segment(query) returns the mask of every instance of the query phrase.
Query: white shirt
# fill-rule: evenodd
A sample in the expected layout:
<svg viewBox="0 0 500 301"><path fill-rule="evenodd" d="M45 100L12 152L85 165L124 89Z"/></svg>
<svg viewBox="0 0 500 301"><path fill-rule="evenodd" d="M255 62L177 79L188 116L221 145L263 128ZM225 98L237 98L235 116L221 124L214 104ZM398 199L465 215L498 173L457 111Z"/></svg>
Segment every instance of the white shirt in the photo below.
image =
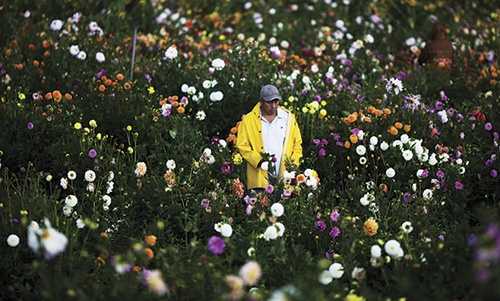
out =
<svg viewBox="0 0 500 301"><path fill-rule="evenodd" d="M277 160L275 164L275 169L273 174L278 177L282 158L284 144L286 133L286 128L288 120L288 113L278 107L277 115L271 123L266 120L262 115L260 116L262 125L262 136L264 147L264 152L275 156Z"/></svg>

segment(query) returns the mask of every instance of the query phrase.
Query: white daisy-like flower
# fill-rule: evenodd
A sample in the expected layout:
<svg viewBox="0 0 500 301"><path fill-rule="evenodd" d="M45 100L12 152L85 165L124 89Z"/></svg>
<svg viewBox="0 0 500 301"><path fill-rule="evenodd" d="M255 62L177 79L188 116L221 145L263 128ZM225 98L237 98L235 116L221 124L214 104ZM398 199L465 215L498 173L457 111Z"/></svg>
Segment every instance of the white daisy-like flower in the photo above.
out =
<svg viewBox="0 0 500 301"><path fill-rule="evenodd" d="M68 179L71 180L75 180L77 176L76 172L74 171L69 171L67 174Z"/></svg>
<svg viewBox="0 0 500 301"><path fill-rule="evenodd" d="M247 249L247 254L250 258L251 257L255 256L255 253L256 251L254 247L251 247Z"/></svg>
<svg viewBox="0 0 500 301"><path fill-rule="evenodd" d="M14 247L18 246L20 242L20 238L15 234L10 234L7 238L7 243L10 247Z"/></svg>
<svg viewBox="0 0 500 301"><path fill-rule="evenodd" d="M363 156L359 158L359 162L361 165L365 165L367 162L367 158Z"/></svg>
<svg viewBox="0 0 500 301"><path fill-rule="evenodd" d="M164 56L164 58L169 60L173 60L173 59L177 58L178 54L178 51L176 47L172 46L171 46L165 51Z"/></svg>
<svg viewBox="0 0 500 301"><path fill-rule="evenodd" d="M376 258L381 257L382 253L382 251L381 247L377 245L373 245L370 250L371 254L371 257L375 257Z"/></svg>
<svg viewBox="0 0 500 301"><path fill-rule="evenodd" d="M328 270L325 270L321 272L318 277L319 282L324 285L327 285L332 282L333 278Z"/></svg>
<svg viewBox="0 0 500 301"><path fill-rule="evenodd" d="M390 79L389 79L386 85L386 88L387 92L392 93L393 93L396 95L397 95L403 90L403 86L402 81L396 78L392 78Z"/></svg>
<svg viewBox="0 0 500 301"><path fill-rule="evenodd" d="M428 163L433 166L437 164L438 162L437 157L436 159L436 155L437 154L433 153L429 156Z"/></svg>
<svg viewBox="0 0 500 301"><path fill-rule="evenodd" d="M70 207L72 208L75 207L78 202L78 198L74 195L68 195L65 199L65 204Z"/></svg>
<svg viewBox="0 0 500 301"><path fill-rule="evenodd" d="M407 161L408 161L412 160L413 156L413 152L410 150L404 150L402 153L403 158Z"/></svg>
<svg viewBox="0 0 500 301"><path fill-rule="evenodd" d="M267 228L264 233L264 236L263 236L266 241L273 240L277 238L278 236L278 229L273 225L268 227Z"/></svg>
<svg viewBox="0 0 500 301"><path fill-rule="evenodd" d="M389 148L389 144L387 142L383 141L380 145L381 150L385 151Z"/></svg>
<svg viewBox="0 0 500 301"><path fill-rule="evenodd" d="M85 227L85 224L82 218L78 218L76 221L76 224L77 228L81 229Z"/></svg>
<svg viewBox="0 0 500 301"><path fill-rule="evenodd" d="M214 230L220 233L221 231L222 225L224 224L222 221L214 224Z"/></svg>
<svg viewBox="0 0 500 301"><path fill-rule="evenodd" d="M370 204L370 202L366 196L367 195L363 196L364 197L360 198L360 203L364 206L366 206Z"/></svg>
<svg viewBox="0 0 500 301"><path fill-rule="evenodd" d="M72 215L73 211L73 207L67 206L69 205L64 205L62 210L64 215L68 217L70 217Z"/></svg>
<svg viewBox="0 0 500 301"><path fill-rule="evenodd" d="M366 147L363 145L358 145L356 148L356 153L360 156L362 156L366 154Z"/></svg>
<svg viewBox="0 0 500 301"><path fill-rule="evenodd" d="M102 200L104 204L104 205L109 207L111 203L111 197L108 195L104 195L102 198Z"/></svg>
<svg viewBox="0 0 500 301"><path fill-rule="evenodd" d="M338 263L333 263L329 268L329 273L332 277L336 279L341 278L344 273L344 268L342 264Z"/></svg>
<svg viewBox="0 0 500 301"><path fill-rule="evenodd" d="M67 189L68 185L68 180L65 178L61 178L60 181L60 186L65 190Z"/></svg>
<svg viewBox="0 0 500 301"><path fill-rule="evenodd" d="M405 222L401 225L401 228L405 234L406 232L407 234L412 232L413 230L413 228L411 222L407 221Z"/></svg>
<svg viewBox="0 0 500 301"><path fill-rule="evenodd" d="M225 67L225 63L224 60L220 59L221 58L217 58L212 61L212 67L216 70L220 71L221 70Z"/></svg>
<svg viewBox="0 0 500 301"><path fill-rule="evenodd" d="M284 211L284 206L280 203L274 203L271 207L271 212L275 217L279 217L283 215Z"/></svg>
<svg viewBox="0 0 500 301"><path fill-rule="evenodd" d="M46 259L50 259L64 251L67 245L68 241L67 237L63 234L51 227L49 220L45 217L44 221L46 228L42 229L37 223L33 221L28 228L28 246L37 254L43 253Z"/></svg>
<svg viewBox="0 0 500 301"><path fill-rule="evenodd" d="M224 94L220 91L215 91L210 94L210 99L212 102L216 102L220 101L224 98Z"/></svg>
<svg viewBox="0 0 500 301"><path fill-rule="evenodd" d="M55 31L59 31L62 28L63 24L62 20L58 19L56 19L52 21L50 25L51 30Z"/></svg>
<svg viewBox="0 0 500 301"><path fill-rule="evenodd" d="M396 173L394 169L392 168L388 168L386 171L386 175L388 178L392 178L394 177Z"/></svg>
<svg viewBox="0 0 500 301"><path fill-rule="evenodd" d="M262 274L262 270L260 265L255 261L249 261L242 266L239 271L239 275L240 277L246 285L251 286L256 285L258 281L259 281Z"/></svg>
<svg viewBox="0 0 500 301"><path fill-rule="evenodd" d="M410 140L409 136L406 134L402 134L400 138L400 141L404 144L408 143Z"/></svg>
<svg viewBox="0 0 500 301"><path fill-rule="evenodd" d="M376 136L372 136L369 141L370 143L370 145L377 145L378 143L378 138Z"/></svg>
<svg viewBox="0 0 500 301"><path fill-rule="evenodd" d="M221 225L220 231L221 235L225 237L230 237L232 234L233 230L231 225L226 223L225 223Z"/></svg>
<svg viewBox="0 0 500 301"><path fill-rule="evenodd" d="M86 52L85 51L81 51L77 54L77 58L81 60L85 60L87 56Z"/></svg>
<svg viewBox="0 0 500 301"><path fill-rule="evenodd" d="M388 241L387 241L384 246L384 249L387 254L393 257L398 257L402 250L399 242L393 239Z"/></svg>
<svg viewBox="0 0 500 301"><path fill-rule="evenodd" d="M92 182L96 179L96 175L94 171L92 170L87 170L85 173L84 177L87 182Z"/></svg>
<svg viewBox="0 0 500 301"><path fill-rule="evenodd" d="M269 163L268 161L264 161L263 163L262 161L260 168L265 171L267 171L269 167Z"/></svg>
<svg viewBox="0 0 500 301"><path fill-rule="evenodd" d="M202 83L202 87L206 89L210 89L212 86L212 81L210 80L204 80Z"/></svg>
<svg viewBox="0 0 500 301"><path fill-rule="evenodd" d="M95 56L96 60L100 63L104 62L105 60L105 55L101 52L97 52Z"/></svg>
<svg viewBox="0 0 500 301"><path fill-rule="evenodd" d="M166 164L166 167L170 170L174 170L176 167L176 163L173 159L169 159Z"/></svg>
<svg viewBox="0 0 500 301"><path fill-rule="evenodd" d="M198 111L196 114L195 118L200 121L204 120L206 117L206 113L203 111Z"/></svg>
<svg viewBox="0 0 500 301"><path fill-rule="evenodd" d="M427 200L428 200L432 199L433 195L433 191L430 189L425 189L422 193L422 197Z"/></svg>
<svg viewBox="0 0 500 301"><path fill-rule="evenodd" d="M70 54L74 56L78 55L78 54L80 51L79 46L77 45L72 45L70 48Z"/></svg>

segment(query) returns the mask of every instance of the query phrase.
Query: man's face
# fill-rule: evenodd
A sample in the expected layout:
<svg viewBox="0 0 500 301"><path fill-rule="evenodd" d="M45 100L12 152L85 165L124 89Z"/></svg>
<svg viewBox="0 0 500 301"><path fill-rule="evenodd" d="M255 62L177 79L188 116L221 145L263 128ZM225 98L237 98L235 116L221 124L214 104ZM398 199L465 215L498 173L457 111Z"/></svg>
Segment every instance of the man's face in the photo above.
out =
<svg viewBox="0 0 500 301"><path fill-rule="evenodd" d="M271 101L267 101L261 100L261 108L263 115L276 115L279 104L279 99L275 99Z"/></svg>

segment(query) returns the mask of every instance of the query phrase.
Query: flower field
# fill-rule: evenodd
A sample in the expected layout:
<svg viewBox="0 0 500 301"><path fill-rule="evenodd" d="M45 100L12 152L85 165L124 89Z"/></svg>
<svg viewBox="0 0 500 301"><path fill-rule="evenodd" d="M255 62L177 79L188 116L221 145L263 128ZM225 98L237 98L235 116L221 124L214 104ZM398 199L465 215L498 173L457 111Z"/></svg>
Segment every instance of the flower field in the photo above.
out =
<svg viewBox="0 0 500 301"><path fill-rule="evenodd" d="M498 74L500 10L494 1L323 1L172 1L168 0L74 1L61 0L32 2L19 0L0 5L0 234L0 300L494 300L500 298L500 158L500 86ZM302 135L304 156L299 167L289 166L282 181L260 193L246 196L246 164L235 146L240 121L256 104L260 87L271 82L278 87L284 100L280 104L295 114ZM418 57L435 22L445 24L455 51L450 71L419 64Z"/></svg>

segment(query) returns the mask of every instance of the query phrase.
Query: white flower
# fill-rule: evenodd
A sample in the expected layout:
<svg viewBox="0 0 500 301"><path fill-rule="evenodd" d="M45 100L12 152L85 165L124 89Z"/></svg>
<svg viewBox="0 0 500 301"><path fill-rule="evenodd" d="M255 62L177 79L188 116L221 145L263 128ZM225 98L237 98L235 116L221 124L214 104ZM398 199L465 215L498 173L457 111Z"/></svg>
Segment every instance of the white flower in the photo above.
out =
<svg viewBox="0 0 500 301"><path fill-rule="evenodd" d="M389 144L387 142L383 141L380 146L381 150L385 151L389 148Z"/></svg>
<svg viewBox="0 0 500 301"><path fill-rule="evenodd" d="M381 256L382 255L382 251L381 247L377 245L373 245L370 250L371 252L371 257L373 257L377 258Z"/></svg>
<svg viewBox="0 0 500 301"><path fill-rule="evenodd" d="M267 228L264 233L264 239L267 241L276 239L278 236L278 232L277 228L273 225Z"/></svg>
<svg viewBox="0 0 500 301"><path fill-rule="evenodd" d="M367 163L367 161L366 157L363 156L359 158L359 162L362 166L363 165Z"/></svg>
<svg viewBox="0 0 500 301"><path fill-rule="evenodd" d="M366 154L366 147L363 145L358 145L356 148L356 153L360 156L362 156Z"/></svg>
<svg viewBox="0 0 500 301"><path fill-rule="evenodd" d="M284 206L280 203L275 203L271 206L271 211L272 213L275 217L279 217L283 215L284 211Z"/></svg>
<svg viewBox="0 0 500 301"><path fill-rule="evenodd" d="M84 176L86 181L88 182L92 182L96 179L96 175L94 171L92 170L88 170L86 171Z"/></svg>
<svg viewBox="0 0 500 301"><path fill-rule="evenodd" d="M233 230L231 225L226 223L225 223L221 225L220 231L221 235L225 237L230 237L232 234Z"/></svg>
<svg viewBox="0 0 500 301"><path fill-rule="evenodd" d="M74 171L69 171L67 174L68 179L71 180L75 180L77 176L76 172Z"/></svg>
<svg viewBox="0 0 500 301"><path fill-rule="evenodd" d="M225 67L225 63L224 60L220 59L221 58L217 58L212 61L212 67L216 70L221 70Z"/></svg>
<svg viewBox="0 0 500 301"><path fill-rule="evenodd" d="M221 231L221 227L222 229L223 222L219 222L215 224L214 225L214 230L220 233Z"/></svg>
<svg viewBox="0 0 500 301"><path fill-rule="evenodd" d="M378 143L378 138L376 136L372 136L370 139L370 144L373 145L377 145Z"/></svg>
<svg viewBox="0 0 500 301"><path fill-rule="evenodd" d="M78 200L76 196L74 195L68 195L65 199L65 203L67 206L72 208L75 207L78 202Z"/></svg>
<svg viewBox="0 0 500 301"><path fill-rule="evenodd" d="M212 92L210 95L210 99L212 102L216 102L220 101L224 98L224 94L220 91L215 91L217 92Z"/></svg>
<svg viewBox="0 0 500 301"><path fill-rule="evenodd" d="M329 273L332 277L336 279L341 278L344 273L344 269L341 263L333 263L329 268Z"/></svg>
<svg viewBox="0 0 500 301"><path fill-rule="evenodd" d="M414 230L413 229L411 222L407 221L403 223L401 227L404 233L410 233Z"/></svg>
<svg viewBox="0 0 500 301"><path fill-rule="evenodd" d="M410 150L404 150L402 153L403 158L407 161L410 161L413 157L413 152Z"/></svg>
<svg viewBox="0 0 500 301"><path fill-rule="evenodd" d="M174 170L176 167L176 163L173 159L169 159L166 164L167 168L170 170Z"/></svg>
<svg viewBox="0 0 500 301"><path fill-rule="evenodd" d="M402 250L399 242L395 240L390 240L385 243L384 248L385 252L389 255L394 257L399 256Z"/></svg>
<svg viewBox="0 0 500 301"><path fill-rule="evenodd" d="M392 93L393 91L395 95L397 95L402 91L403 87L402 81L396 78L390 78L392 79L388 80L386 87L387 92Z"/></svg>
<svg viewBox="0 0 500 301"><path fill-rule="evenodd" d="M198 111L196 114L195 118L197 118L195 119L201 121L204 120L206 117L206 113L203 111Z"/></svg>
<svg viewBox="0 0 500 301"><path fill-rule="evenodd" d="M20 242L20 238L15 234L10 234L7 238L7 243L10 247L14 247L18 246Z"/></svg>
<svg viewBox="0 0 500 301"><path fill-rule="evenodd" d="M178 56L178 52L176 48L177 47L171 46L165 51L164 56L164 58L167 59L171 60L176 58Z"/></svg>
<svg viewBox="0 0 500 301"><path fill-rule="evenodd" d="M437 164L438 162L436 156L436 155L437 154L433 153L429 156L428 163L433 166Z"/></svg>
<svg viewBox="0 0 500 301"><path fill-rule="evenodd" d="M332 282L333 278L328 270L324 270L319 274L318 279L321 284L326 285Z"/></svg>
<svg viewBox="0 0 500 301"><path fill-rule="evenodd" d="M267 171L269 167L269 162L267 161L265 161L261 163L261 169L265 171Z"/></svg>
<svg viewBox="0 0 500 301"><path fill-rule="evenodd" d="M73 45L70 47L70 51L71 55L75 56L79 54L78 53L80 52L80 50L78 45Z"/></svg>
<svg viewBox="0 0 500 301"><path fill-rule="evenodd" d="M95 57L98 62L101 63L105 61L105 57L103 53L101 52L97 52Z"/></svg>
<svg viewBox="0 0 500 301"><path fill-rule="evenodd" d="M400 141L404 144L408 143L409 141L410 140L408 135L406 134L402 134L400 138Z"/></svg>
<svg viewBox="0 0 500 301"><path fill-rule="evenodd" d="M67 179L65 178L61 178L60 181L60 185L63 189L67 189L68 183Z"/></svg>
<svg viewBox="0 0 500 301"><path fill-rule="evenodd" d="M262 270L260 265L257 262L253 261L249 261L242 266L239 271L239 275L243 281L246 285L251 286L256 285L260 278L262 274Z"/></svg>
<svg viewBox="0 0 500 301"><path fill-rule="evenodd" d="M203 156L207 157L211 156L212 151L211 150L210 148L205 148L203 152Z"/></svg>
<svg viewBox="0 0 500 301"><path fill-rule="evenodd" d="M285 229L285 227L282 223L278 222L277 222L273 225L276 227L278 232L277 232L279 237L282 237L284 233Z"/></svg>
<svg viewBox="0 0 500 301"><path fill-rule="evenodd" d="M59 31L62 27L63 26L63 22L59 19L56 19L52 21L50 25L51 30L55 31Z"/></svg>
<svg viewBox="0 0 500 301"><path fill-rule="evenodd" d="M80 218L76 220L76 224L77 228L81 229L85 227L85 224L82 218Z"/></svg>
<svg viewBox="0 0 500 301"><path fill-rule="evenodd" d="M432 199L433 195L433 191L430 189L425 189L422 194L422 196L423 198L428 200Z"/></svg>
<svg viewBox="0 0 500 301"><path fill-rule="evenodd" d="M67 206L69 205L64 205L62 211L63 209L63 214L68 217L72 215L71 214L73 213L73 207Z"/></svg>
<svg viewBox="0 0 500 301"><path fill-rule="evenodd" d="M81 51L77 54L77 58L81 60L85 60L87 56L86 52L85 51Z"/></svg>
<svg viewBox="0 0 500 301"><path fill-rule="evenodd" d="M63 234L52 228L49 221L46 217L44 220L46 227L45 229L40 228L36 222L32 222L28 228L28 245L34 252L38 254L43 253L46 259L50 259L64 251L67 245L68 241L67 237Z"/></svg>
<svg viewBox="0 0 500 301"><path fill-rule="evenodd" d="M256 252L254 247L251 247L247 249L247 254L250 258L251 257L255 256L255 252Z"/></svg>
<svg viewBox="0 0 500 301"><path fill-rule="evenodd" d="M93 183L88 183L86 187L86 190L90 192L94 192L95 190L95 184Z"/></svg>
<svg viewBox="0 0 500 301"><path fill-rule="evenodd" d="M403 149L401 148L403 148L403 144L401 140L396 140L394 142L393 140L392 146L395 148Z"/></svg>
<svg viewBox="0 0 500 301"><path fill-rule="evenodd" d="M370 202L366 196L367 195L363 196L364 197L360 198L360 203L364 206L370 205L369 204Z"/></svg>
<svg viewBox="0 0 500 301"><path fill-rule="evenodd" d="M394 169L392 168L388 168L386 171L386 176L389 178L393 178L395 175L396 174Z"/></svg>
<svg viewBox="0 0 500 301"><path fill-rule="evenodd" d="M105 206L110 206L111 202L111 197L109 195L105 195L102 197L102 201L103 201Z"/></svg>

